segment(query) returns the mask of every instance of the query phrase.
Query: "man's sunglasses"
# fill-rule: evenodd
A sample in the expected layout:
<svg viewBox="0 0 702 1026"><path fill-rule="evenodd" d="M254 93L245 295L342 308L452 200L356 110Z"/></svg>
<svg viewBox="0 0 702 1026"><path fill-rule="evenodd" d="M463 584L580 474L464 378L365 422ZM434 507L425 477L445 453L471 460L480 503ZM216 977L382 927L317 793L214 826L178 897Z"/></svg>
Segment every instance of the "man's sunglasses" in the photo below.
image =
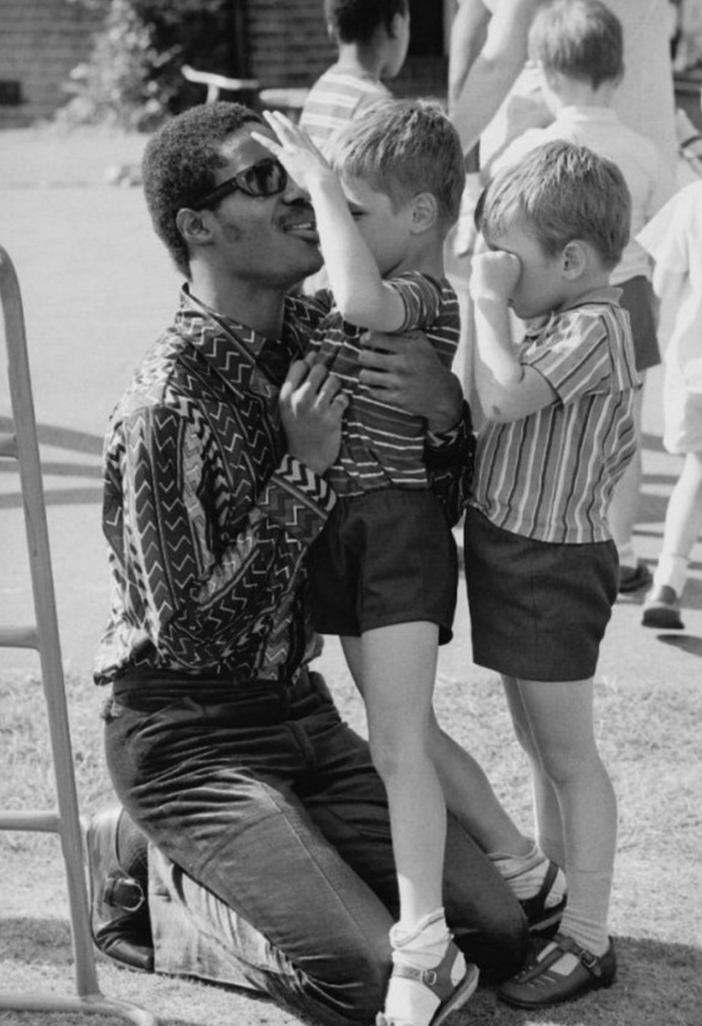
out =
<svg viewBox="0 0 702 1026"><path fill-rule="evenodd" d="M236 191L241 191L250 197L270 197L281 193L286 189L288 181L288 174L282 164L276 159L268 159L255 164L241 171L219 184L214 190L190 205L191 209L198 210L215 206L230 194Z"/></svg>

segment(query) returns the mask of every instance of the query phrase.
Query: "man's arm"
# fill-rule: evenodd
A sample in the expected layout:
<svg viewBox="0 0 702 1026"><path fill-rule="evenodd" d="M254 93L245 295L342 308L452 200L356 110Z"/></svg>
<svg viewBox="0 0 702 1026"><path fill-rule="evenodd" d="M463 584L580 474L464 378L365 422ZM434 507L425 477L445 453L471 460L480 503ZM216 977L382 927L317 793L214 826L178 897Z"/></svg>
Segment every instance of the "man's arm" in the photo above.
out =
<svg viewBox="0 0 702 1026"><path fill-rule="evenodd" d="M194 669L212 668L240 656L243 670L276 612L290 598L304 554L323 527L336 497L320 476L337 457L345 398L338 396L339 383L320 366L312 369L301 360L292 366L280 395L281 416L290 449L269 471L258 469L270 463L271 425L261 424L257 445L255 425L249 430L239 415L232 415L231 439L212 435L202 419L190 419L186 409L158 408L141 412L124 425L125 454L112 464L120 466L118 488L124 495L124 536L107 537L121 564L125 595L135 603L134 622L159 652Z"/></svg>
<svg viewBox="0 0 702 1026"><path fill-rule="evenodd" d="M485 44L491 13L482 0L462 0L459 4L451 28L449 47L448 94L449 113L453 115L459 96L462 91L471 68Z"/></svg>
<svg viewBox="0 0 702 1026"><path fill-rule="evenodd" d="M478 0L464 0L460 7L452 28L449 76L457 93L453 108L452 118L458 130L465 155L470 153L513 85L526 60L528 34L534 14L542 0L498 0L495 11L490 20L480 52L470 61L484 27L477 13ZM468 70L464 74L464 69L469 60Z"/></svg>

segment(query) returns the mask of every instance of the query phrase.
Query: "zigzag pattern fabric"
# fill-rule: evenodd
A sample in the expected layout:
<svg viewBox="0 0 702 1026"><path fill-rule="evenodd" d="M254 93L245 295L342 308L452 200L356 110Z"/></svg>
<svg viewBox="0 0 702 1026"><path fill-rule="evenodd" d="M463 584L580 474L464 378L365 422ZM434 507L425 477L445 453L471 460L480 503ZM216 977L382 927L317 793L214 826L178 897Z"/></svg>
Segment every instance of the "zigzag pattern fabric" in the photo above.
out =
<svg viewBox="0 0 702 1026"><path fill-rule="evenodd" d="M293 681L301 664L316 653L317 642L303 608L305 552L324 525L336 498L327 483L285 452L277 401L279 389L292 359L301 356L318 317L315 307L289 299L282 341L266 339L250 329L215 315L184 289L177 318L144 359L110 421L105 443L103 524L113 585L111 614L97 653L95 681L105 685L125 670L172 670L244 684L254 680Z"/></svg>

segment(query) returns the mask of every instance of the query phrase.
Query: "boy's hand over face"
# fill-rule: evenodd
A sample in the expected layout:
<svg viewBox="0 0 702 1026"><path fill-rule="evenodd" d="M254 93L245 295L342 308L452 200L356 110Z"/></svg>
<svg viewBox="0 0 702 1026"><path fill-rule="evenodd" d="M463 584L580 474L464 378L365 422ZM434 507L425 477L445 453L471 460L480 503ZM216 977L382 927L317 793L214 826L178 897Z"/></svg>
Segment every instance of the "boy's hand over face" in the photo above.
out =
<svg viewBox="0 0 702 1026"><path fill-rule="evenodd" d="M506 304L510 297L521 275L521 263L518 257L505 251L495 250L478 253L474 256L471 263L470 292L474 301L485 298L495 299Z"/></svg>
<svg viewBox="0 0 702 1026"><path fill-rule="evenodd" d="M292 363L280 392L279 401L282 422L288 444L288 451L313 471L321 475L332 466L339 452L341 437L341 423L347 400L340 390L340 381L321 364L312 365L304 359Z"/></svg>
<svg viewBox="0 0 702 1026"><path fill-rule="evenodd" d="M262 113L270 128L277 134L278 142L256 132L252 132L252 137L266 147L283 165L299 187L311 194L316 183L336 176L321 153L304 130L300 129L283 114L277 111Z"/></svg>

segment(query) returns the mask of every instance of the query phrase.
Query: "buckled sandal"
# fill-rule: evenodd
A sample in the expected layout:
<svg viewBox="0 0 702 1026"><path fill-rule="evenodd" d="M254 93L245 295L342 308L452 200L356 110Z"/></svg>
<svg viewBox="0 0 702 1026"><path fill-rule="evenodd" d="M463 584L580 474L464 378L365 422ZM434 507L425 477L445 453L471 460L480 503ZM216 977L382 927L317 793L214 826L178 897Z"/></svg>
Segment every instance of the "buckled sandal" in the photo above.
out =
<svg viewBox="0 0 702 1026"><path fill-rule="evenodd" d="M441 962L433 969L422 969L404 964L394 964L392 976L411 980L425 987L432 992L439 1001L439 1005L427 1026L440 1026L451 1013L463 1006L475 991L479 981L479 970L476 965L467 962L465 975L456 987L451 980L451 969L456 959L461 954L455 943L451 941ZM383 1013L378 1013L375 1026L394 1026L394 1020Z"/></svg>
<svg viewBox="0 0 702 1026"><path fill-rule="evenodd" d="M509 1005L526 1009L534 1009L571 1001L591 991L609 987L614 983L617 967L616 956L612 939L606 952L601 956L596 956L569 937L558 933L554 939L541 945L529 963L511 980L497 990L498 998ZM561 975L550 968L566 954L574 954L578 961L569 974ZM539 953L550 947L548 953L539 958Z"/></svg>
<svg viewBox="0 0 702 1026"><path fill-rule="evenodd" d="M544 878L537 894L527 899L519 900L526 917L530 934L542 938L550 938L556 934L567 903L567 894L564 894L560 901L551 906L547 906L546 902L560 869L554 862L550 861Z"/></svg>

